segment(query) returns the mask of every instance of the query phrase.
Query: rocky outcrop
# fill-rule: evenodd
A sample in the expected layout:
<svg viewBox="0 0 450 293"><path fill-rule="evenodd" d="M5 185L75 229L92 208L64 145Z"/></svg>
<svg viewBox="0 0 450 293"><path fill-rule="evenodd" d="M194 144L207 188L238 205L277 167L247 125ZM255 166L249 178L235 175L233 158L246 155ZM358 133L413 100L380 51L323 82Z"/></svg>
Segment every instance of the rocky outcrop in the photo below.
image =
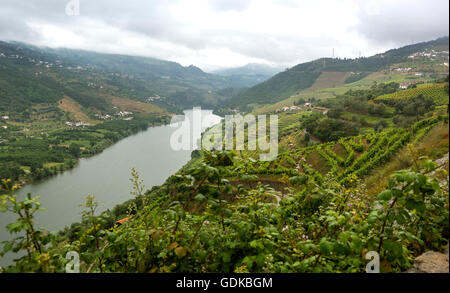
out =
<svg viewBox="0 0 450 293"><path fill-rule="evenodd" d="M448 244L444 253L432 251L429 251L423 254L416 258L413 265L406 273L449 273L449 248Z"/></svg>

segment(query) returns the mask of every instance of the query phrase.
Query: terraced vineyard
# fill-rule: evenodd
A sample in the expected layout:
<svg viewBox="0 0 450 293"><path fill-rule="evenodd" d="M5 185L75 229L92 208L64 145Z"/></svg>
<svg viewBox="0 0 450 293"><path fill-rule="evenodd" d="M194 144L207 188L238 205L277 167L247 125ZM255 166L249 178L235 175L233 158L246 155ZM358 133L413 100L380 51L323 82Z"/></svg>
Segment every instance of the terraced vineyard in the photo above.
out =
<svg viewBox="0 0 450 293"><path fill-rule="evenodd" d="M278 123L280 134L280 136L283 136L287 134L291 134L296 129L300 126L300 119L305 116L310 114L310 112L302 111L299 112L289 113L278 115L279 119L279 125Z"/></svg>
<svg viewBox="0 0 450 293"><path fill-rule="evenodd" d="M380 96L375 99L376 102L382 102L386 104L392 104L392 100L413 98L421 94L425 97L431 98L438 104L443 104L448 101L448 95L445 90L446 83L441 83L437 84L432 84L428 86L425 86L396 92L391 94L388 94Z"/></svg>
<svg viewBox="0 0 450 293"><path fill-rule="evenodd" d="M412 141L418 141L430 131L439 121L443 120L445 116L436 116L416 123L410 129L396 128L377 133L343 138L336 142L331 142L298 149L279 154L276 160L267 162L255 160L257 152L240 152L241 159L238 167L230 167L230 176L235 177L250 175L286 175L291 176L306 175L313 176L317 182L323 182L325 176L329 174L339 182L344 184L348 183L349 179L355 176L360 178L369 174L371 170L388 162L403 146Z"/></svg>

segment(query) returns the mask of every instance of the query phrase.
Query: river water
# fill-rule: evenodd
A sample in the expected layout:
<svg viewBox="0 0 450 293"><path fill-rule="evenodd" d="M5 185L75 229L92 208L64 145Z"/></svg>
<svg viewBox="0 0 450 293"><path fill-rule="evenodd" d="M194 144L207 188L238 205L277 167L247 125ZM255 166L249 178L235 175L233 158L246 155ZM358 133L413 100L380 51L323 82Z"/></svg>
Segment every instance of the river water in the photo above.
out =
<svg viewBox="0 0 450 293"><path fill-rule="evenodd" d="M109 209L133 197L130 193L133 189L130 180L132 167L137 170L147 189L161 184L190 160L191 156L191 150L174 150L171 146L170 139L175 130L179 134L179 129L173 125L152 127L135 135L123 139L94 157L81 159L75 168L45 180L31 184L25 186L16 193L20 196L25 196L28 192L34 196L40 196L41 206L47 210L37 213L35 219L36 225L50 231L58 231L71 224L81 220L81 205L88 194L93 195L99 203L99 212ZM8 240L12 237L6 230L6 225L14 221L16 216L10 214L0 214L0 241ZM220 122L221 117L213 114L211 110L201 110L201 116L203 121L202 130ZM18 256L8 252L0 261L0 266L11 264L12 260ZM192 142L201 138L198 132L185 129L186 135L191 135ZM184 115L192 120L193 110L186 110Z"/></svg>

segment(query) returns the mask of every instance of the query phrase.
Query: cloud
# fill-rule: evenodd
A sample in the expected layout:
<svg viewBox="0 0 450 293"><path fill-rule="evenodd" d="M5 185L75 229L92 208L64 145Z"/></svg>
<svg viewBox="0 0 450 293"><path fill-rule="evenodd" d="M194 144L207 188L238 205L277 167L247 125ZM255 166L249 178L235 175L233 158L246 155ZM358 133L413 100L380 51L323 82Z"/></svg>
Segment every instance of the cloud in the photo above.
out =
<svg viewBox="0 0 450 293"><path fill-rule="evenodd" d="M425 1L415 0L398 0L394 1L382 0L375 1L371 0L361 5L357 15L360 21L354 28L366 38L375 43L394 44L406 44L414 42L429 40L448 35L449 33L449 4L448 0L429 0Z"/></svg>
<svg viewBox="0 0 450 293"><path fill-rule="evenodd" d="M245 10L250 7L251 1L249 0L209 0L208 2L215 10L222 11L227 11L231 10L240 11Z"/></svg>
<svg viewBox="0 0 450 293"><path fill-rule="evenodd" d="M166 1L152 0L146 1L98 0L94 1L80 0L80 16L67 16L64 9L69 0L0 0L0 40L14 40L55 47L65 47L103 52L129 54L154 57L178 62L184 65L194 64L208 71L223 67L238 66L256 62L282 66L289 66L325 56L331 56L333 48L337 57L356 57L361 50L365 56L381 52L392 47L415 41L424 41L448 34L448 2L444 0L398 0L394 1L332 0L305 1L287 0L176 0Z"/></svg>

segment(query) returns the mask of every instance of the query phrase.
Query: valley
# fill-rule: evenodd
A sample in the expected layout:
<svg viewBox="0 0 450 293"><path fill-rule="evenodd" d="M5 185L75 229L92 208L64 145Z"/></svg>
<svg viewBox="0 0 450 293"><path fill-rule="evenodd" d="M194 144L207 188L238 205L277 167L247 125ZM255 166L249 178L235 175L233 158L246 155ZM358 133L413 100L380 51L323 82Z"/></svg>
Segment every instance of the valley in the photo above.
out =
<svg viewBox="0 0 450 293"><path fill-rule="evenodd" d="M51 49L23 49L31 56L37 53L46 65L43 55L58 56L64 65L80 63L73 70L51 69L41 76L28 62L18 58L0 62L4 88L0 93L0 141L3 187L0 207L11 212L24 211L32 217L18 213L6 229L12 234L21 232L26 238L4 238L3 253L21 252L23 257L3 269L7 272L63 272L67 261L64 256L71 251L80 253L80 272L169 273L360 273L366 270L366 252L375 251L380 255L380 272L401 273L412 267L415 258L427 250L443 251L448 242L449 201L448 194L448 100L448 36L435 40L402 47L369 57L350 59L324 58L296 65L246 89L232 84L228 75L207 74L198 69L146 58ZM246 150L200 149L184 152L179 162L169 150L167 136L152 141L155 145L164 144L164 151L155 148L150 159L144 156L144 144L130 146L126 153L133 153L131 163L128 155L115 153L114 157L107 156L128 143L164 127L175 113L199 105L212 108L217 115L278 115L278 154L273 162L259 160L262 149L250 150L247 135L244 143ZM87 189L74 187L69 191L54 192L41 186L73 185L72 178L86 176L82 166L99 161L95 174L106 168L119 175L106 179L121 182L131 173L128 184L102 192L96 189L109 183L98 183L93 174ZM96 193L87 196L81 207L81 219L72 213L65 227L49 225L39 210L41 204L52 207L52 198L68 196L73 200L65 209L80 203L80 191L90 194L89 189ZM26 183L33 179L40 179L73 167L79 158L81 164L70 173L66 172L36 185L27 185L21 190L13 183ZM48 225L37 233L36 229L41 221ZM109 197L108 209L98 207ZM30 74L37 76L39 83L31 83ZM212 129L222 132L223 122ZM20 50L12 45L2 45L10 50ZM108 165L121 159L118 168ZM129 170L132 165L141 165L139 170ZM25 100L12 99L16 93ZM250 131L247 123L244 134Z"/></svg>

